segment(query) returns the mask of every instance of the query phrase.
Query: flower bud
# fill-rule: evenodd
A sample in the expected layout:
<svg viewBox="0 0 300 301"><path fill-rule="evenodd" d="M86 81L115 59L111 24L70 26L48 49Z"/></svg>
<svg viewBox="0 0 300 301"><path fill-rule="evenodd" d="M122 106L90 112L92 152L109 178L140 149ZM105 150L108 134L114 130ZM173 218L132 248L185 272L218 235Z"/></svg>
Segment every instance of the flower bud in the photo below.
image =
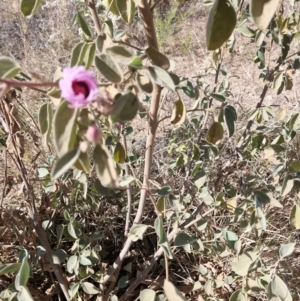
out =
<svg viewBox="0 0 300 301"><path fill-rule="evenodd" d="M86 137L88 141L93 142L98 142L100 141L102 137L102 133L100 129L98 127L94 126L89 126L86 133Z"/></svg>

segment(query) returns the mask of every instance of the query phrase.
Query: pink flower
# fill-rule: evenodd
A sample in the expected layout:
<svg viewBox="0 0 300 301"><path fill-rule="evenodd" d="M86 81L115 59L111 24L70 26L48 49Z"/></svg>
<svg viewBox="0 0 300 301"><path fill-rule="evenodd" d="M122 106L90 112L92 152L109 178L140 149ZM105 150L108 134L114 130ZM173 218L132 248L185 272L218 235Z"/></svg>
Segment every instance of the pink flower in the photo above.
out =
<svg viewBox="0 0 300 301"><path fill-rule="evenodd" d="M89 126L86 133L86 137L88 141L93 142L99 142L102 137L102 133L100 129L98 127L94 126Z"/></svg>
<svg viewBox="0 0 300 301"><path fill-rule="evenodd" d="M66 99L69 103L71 108L78 108L84 106L88 104L92 101L97 99L97 83L96 79L91 72L85 70L84 66L75 66L70 68L64 68L63 73L63 78L59 81L59 85L61 92L62 97Z"/></svg>

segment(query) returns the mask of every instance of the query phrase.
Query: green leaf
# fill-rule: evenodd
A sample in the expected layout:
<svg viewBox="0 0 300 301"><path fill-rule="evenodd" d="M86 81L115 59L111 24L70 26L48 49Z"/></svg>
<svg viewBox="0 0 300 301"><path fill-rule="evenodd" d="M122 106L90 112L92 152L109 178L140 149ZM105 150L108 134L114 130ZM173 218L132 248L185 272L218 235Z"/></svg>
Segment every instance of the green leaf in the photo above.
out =
<svg viewBox="0 0 300 301"><path fill-rule="evenodd" d="M82 30L88 37L92 37L92 34L88 25L84 17L82 16L80 12L78 12L77 15L79 21L80 27L81 25Z"/></svg>
<svg viewBox="0 0 300 301"><path fill-rule="evenodd" d="M72 274L74 271L74 270L78 264L78 257L77 255L73 255L68 259L67 264L67 271Z"/></svg>
<svg viewBox="0 0 300 301"><path fill-rule="evenodd" d="M19 291L21 286L26 286L27 283L29 278L30 272L30 267L28 261L28 254L27 250L23 250L25 251L25 256L23 257L19 272L18 273L16 276L15 281L15 286L18 291Z"/></svg>
<svg viewBox="0 0 300 301"><path fill-rule="evenodd" d="M173 284L166 279L164 281L164 287L163 285L164 291L166 296L169 301L187 301L187 300L176 288Z"/></svg>
<svg viewBox="0 0 300 301"><path fill-rule="evenodd" d="M285 147L282 146L277 144L272 144L274 145L270 145L264 149L264 159L268 159L272 157L276 154L280 152L285 151Z"/></svg>
<svg viewBox="0 0 300 301"><path fill-rule="evenodd" d="M124 275L126 276L122 276L119 280L117 286L120 288L124 288L128 286L129 282L128 275Z"/></svg>
<svg viewBox="0 0 300 301"><path fill-rule="evenodd" d="M121 164L125 162L126 156L125 150L121 143L119 141L116 145L115 150L114 148L113 158L116 163L120 163Z"/></svg>
<svg viewBox="0 0 300 301"><path fill-rule="evenodd" d="M163 87L165 87L170 90L175 92L175 85L173 80L169 73L163 69L157 66L150 66L149 68L148 66L149 73L154 82Z"/></svg>
<svg viewBox="0 0 300 301"><path fill-rule="evenodd" d="M84 266L88 266L93 264L92 263L90 259L82 255L80 255L79 258L79 263Z"/></svg>
<svg viewBox="0 0 300 301"><path fill-rule="evenodd" d="M100 54L104 52L110 46L112 42L110 37L109 36L105 34L100 34L102 35L98 35L96 39L96 48L97 50Z"/></svg>
<svg viewBox="0 0 300 301"><path fill-rule="evenodd" d="M20 65L15 61L9 57L4 56L0 56L0 78L9 79L13 78L14 77L18 74L21 69Z"/></svg>
<svg viewBox="0 0 300 301"><path fill-rule="evenodd" d="M96 47L95 43L88 43L88 50L86 52L84 60L85 64L85 68L88 69L89 69L94 61L96 49Z"/></svg>
<svg viewBox="0 0 300 301"><path fill-rule="evenodd" d="M105 145L97 145L94 150L93 155L94 163L96 168L96 172L99 179L101 183L104 187L111 188L117 188L118 186L118 182L117 175L111 155Z"/></svg>
<svg viewBox="0 0 300 301"><path fill-rule="evenodd" d="M236 25L237 19L236 15L235 10L229 0L216 0L210 12L206 28L206 36L207 46L208 50L215 50L222 46L225 41L229 39Z"/></svg>
<svg viewBox="0 0 300 301"><path fill-rule="evenodd" d="M257 255L255 253L251 252L246 252L238 257L238 259L234 259L234 260L232 263L232 271L236 273L237 275L242 276L247 276L248 272L249 269L252 264L257 259Z"/></svg>
<svg viewBox="0 0 300 301"><path fill-rule="evenodd" d="M126 65L130 63L132 60L134 56L134 53L125 48L125 47L117 45L117 46L108 47L106 50L106 52L109 56L110 54L116 62L121 63Z"/></svg>
<svg viewBox="0 0 300 301"><path fill-rule="evenodd" d="M270 0L266 1L256 0L251 0L250 5L250 10L251 18L252 16L254 22L258 28L259 29L263 31L267 28L270 22L276 11L278 5L280 1L278 0Z"/></svg>
<svg viewBox="0 0 300 301"><path fill-rule="evenodd" d="M67 253L62 249L55 249L57 250L53 251L52 257L54 265L55 264L62 264L65 260L67 256Z"/></svg>
<svg viewBox="0 0 300 301"><path fill-rule="evenodd" d="M292 189L294 185L294 179L292 175L288 174L287 174L283 182L283 184L281 190L281 195L284 196L288 194Z"/></svg>
<svg viewBox="0 0 300 301"><path fill-rule="evenodd" d="M134 18L135 10L135 4L133 0L115 0L117 8L122 19L122 21L128 24L131 24Z"/></svg>
<svg viewBox="0 0 300 301"><path fill-rule="evenodd" d="M165 69L163 70L167 70L170 68L170 64L169 60L166 56L161 53L156 49L150 46L145 51L145 53L148 57L152 65L155 65L159 67Z"/></svg>
<svg viewBox="0 0 300 301"><path fill-rule="evenodd" d="M220 143L223 138L224 132L224 130L222 124L218 122L214 122L210 127L206 135L206 139L208 142L216 145Z"/></svg>
<svg viewBox="0 0 300 301"><path fill-rule="evenodd" d="M230 301L247 301L248 299L247 293L242 290L237 290L239 291L234 292L231 296L229 300Z"/></svg>
<svg viewBox="0 0 300 301"><path fill-rule="evenodd" d="M191 237L187 234L183 232L178 234L177 234L174 240L174 245L177 246L182 246L186 245L191 244L197 240L199 238Z"/></svg>
<svg viewBox="0 0 300 301"><path fill-rule="evenodd" d="M282 84L283 80L283 72L279 72L274 76L273 85L273 89L276 91L278 91L280 88Z"/></svg>
<svg viewBox="0 0 300 301"><path fill-rule="evenodd" d="M154 192L161 196L166 196L170 194L171 190L172 189L168 186L163 186L162 188L154 190L156 191Z"/></svg>
<svg viewBox="0 0 300 301"><path fill-rule="evenodd" d="M55 114L53 124L53 142L57 152L58 156L62 156L74 147L76 138L76 130L77 126L76 121L78 113L78 110L75 110L68 107L68 101L63 101L60 105Z"/></svg>
<svg viewBox="0 0 300 301"><path fill-rule="evenodd" d="M28 17L32 17L34 15L41 3L41 0L22 0L20 6L21 12L22 12L24 16Z"/></svg>
<svg viewBox="0 0 300 301"><path fill-rule="evenodd" d="M111 117L114 122L126 122L132 120L136 115L138 111L139 107L139 102L136 96L131 92L129 92L121 96L120 93L116 98L115 96L115 100L113 108L110 113Z"/></svg>
<svg viewBox="0 0 300 301"><path fill-rule="evenodd" d="M94 284L87 282L83 282L81 285L81 287L85 293L93 295L96 294L100 293L100 291Z"/></svg>
<svg viewBox="0 0 300 301"><path fill-rule="evenodd" d="M172 112L172 116L171 117L170 122L175 125L180 125L184 123L186 119L186 108L184 102L180 99L176 101L175 102L174 107Z"/></svg>
<svg viewBox="0 0 300 301"><path fill-rule="evenodd" d="M52 113L52 109L50 104L48 103L46 103L42 105L39 111L38 119L41 133L43 136L43 141L46 146L48 144L52 128L52 117L53 119Z"/></svg>
<svg viewBox="0 0 300 301"><path fill-rule="evenodd" d="M235 247L235 243L238 241L238 237L235 232L229 231L225 231L224 230L223 235L225 239L232 249L236 248Z"/></svg>
<svg viewBox="0 0 300 301"><path fill-rule="evenodd" d="M58 160L54 165L51 171L51 177L53 181L60 177L61 176L71 168L78 159L80 155L80 149L73 149L64 155L60 158Z"/></svg>
<svg viewBox="0 0 300 301"><path fill-rule="evenodd" d="M102 4L114 14L114 15L119 16L120 13L117 7L117 1L115 0L102 0Z"/></svg>
<svg viewBox="0 0 300 301"><path fill-rule="evenodd" d="M20 267L21 267L21 263L8 263L10 264L5 264L0 266L0 276L8 273L13 273L19 271Z"/></svg>
<svg viewBox="0 0 300 301"><path fill-rule="evenodd" d="M291 210L289 219L290 223L291 226L298 230L300 229L300 206L296 204L295 204Z"/></svg>
<svg viewBox="0 0 300 301"><path fill-rule="evenodd" d="M154 290L150 289L145 289L141 291L139 297L140 301L155 301L156 299L156 292Z"/></svg>
<svg viewBox="0 0 300 301"><path fill-rule="evenodd" d="M197 175L197 179L198 178L194 183L198 189L199 191L205 183L207 179L206 173L204 171L200 171Z"/></svg>
<svg viewBox="0 0 300 301"><path fill-rule="evenodd" d="M272 280L268 285L267 290L267 296L269 300L284 301L293 301L293 299L286 285L279 276L275 275Z"/></svg>
<svg viewBox="0 0 300 301"><path fill-rule="evenodd" d="M142 240L143 239L143 235L147 229L149 227L146 225L140 224L136 224L132 226L128 234L128 239L130 239L134 242L138 240Z"/></svg>
<svg viewBox="0 0 300 301"><path fill-rule="evenodd" d="M95 188L98 193L105 196L110 196L110 189L107 189L109 188L103 186L99 180L100 179L96 179L94 185Z"/></svg>
<svg viewBox="0 0 300 301"><path fill-rule="evenodd" d="M26 286L21 286L18 291L17 298L18 301L34 301L34 299L31 294L29 290Z"/></svg>
<svg viewBox="0 0 300 301"><path fill-rule="evenodd" d="M129 175L125 175L125 176L119 178L119 186L121 187L125 187L131 183L131 182L135 181L135 178L133 176Z"/></svg>
<svg viewBox="0 0 300 301"><path fill-rule="evenodd" d="M154 223L154 227L157 234L159 238L158 245L163 247L165 253L168 257L170 259L174 258L173 257L172 253L168 240L167 241L167 236L165 232L163 224L163 220L162 215L158 215Z"/></svg>
<svg viewBox="0 0 300 301"><path fill-rule="evenodd" d="M81 152L80 150L80 154L78 159L74 164L73 166L77 169L82 171L88 174L90 171L90 159L88 153L89 152Z"/></svg>
<svg viewBox="0 0 300 301"><path fill-rule="evenodd" d="M101 54L97 56L95 56L95 65L98 71L108 80L114 83L118 83L122 82L123 78L123 75L121 70L119 66L112 58L112 57L106 54Z"/></svg>
<svg viewBox="0 0 300 301"><path fill-rule="evenodd" d="M145 92L150 94L151 92L152 94L153 86L153 85L150 79L146 76L141 74L137 74L136 79L137 82L139 87Z"/></svg>
<svg viewBox="0 0 300 301"><path fill-rule="evenodd" d="M223 95L215 93L211 93L213 94L209 95L218 101L223 102L225 101L225 97Z"/></svg>
<svg viewBox="0 0 300 301"><path fill-rule="evenodd" d="M281 258L287 257L288 256L292 254L294 250L295 246L295 243L289 243L287 244L282 244L280 247L279 254Z"/></svg>
<svg viewBox="0 0 300 301"><path fill-rule="evenodd" d="M223 112L224 116L224 118L227 129L229 136L229 137L233 136L233 135L235 131L235 123L237 118L236 117L236 113L234 108L230 106L226 106Z"/></svg>

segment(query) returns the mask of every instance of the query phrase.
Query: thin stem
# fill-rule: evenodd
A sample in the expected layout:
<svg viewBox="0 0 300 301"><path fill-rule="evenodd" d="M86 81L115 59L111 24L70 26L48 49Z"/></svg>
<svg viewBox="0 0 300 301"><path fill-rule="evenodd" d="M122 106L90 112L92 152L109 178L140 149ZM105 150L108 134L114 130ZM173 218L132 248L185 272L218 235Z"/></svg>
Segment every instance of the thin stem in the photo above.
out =
<svg viewBox="0 0 300 301"><path fill-rule="evenodd" d="M131 187L129 183L126 187L127 195L127 211L126 218L124 234L126 238L127 236L129 231L130 221L132 209L132 198ZM127 160L127 143L126 136L124 135L122 135L122 140L125 152L125 157ZM129 176L130 174L130 170L128 165L125 161L125 172L126 176Z"/></svg>
<svg viewBox="0 0 300 301"><path fill-rule="evenodd" d="M58 87L58 83L48 82L39 83L31 82L25 82L21 81L13 80L0 79L0 83L2 83L6 84L11 87L26 87L30 88L43 87Z"/></svg>
<svg viewBox="0 0 300 301"><path fill-rule="evenodd" d="M169 263L168 258L165 252L164 253L165 264L166 276L166 280L170 281L169 280Z"/></svg>
<svg viewBox="0 0 300 301"><path fill-rule="evenodd" d="M159 104L161 93L161 87L154 83L153 84L153 90L151 98L151 103L149 113L149 127L147 139L146 143L145 162L144 169L143 186L141 190L140 197L139 206L134 220L134 224L138 224L141 220L143 215L146 201L148 182L149 181L152 163L153 150L154 146L154 142L158 125L158 112ZM153 17L150 7L146 0L140 0L138 3L138 7L143 21L144 27L146 34L148 45L158 49L158 46ZM103 278L102 283L105 284L111 277L116 271L119 266L122 262L129 249L132 244L132 239L127 239L119 255L112 266Z"/></svg>
<svg viewBox="0 0 300 301"><path fill-rule="evenodd" d="M91 16L92 19L95 26L96 31L99 36L102 33L100 20L99 20L96 7L95 2L94 0L89 0L89 1L88 5Z"/></svg>
<svg viewBox="0 0 300 301"><path fill-rule="evenodd" d="M4 201L5 194L7 183L7 150L4 150L4 159L5 157L4 162L5 162L4 171L4 184L2 194L0 205L1 209L3 205L3 199Z"/></svg>
<svg viewBox="0 0 300 301"><path fill-rule="evenodd" d="M141 52L145 50L141 48L125 42L123 41L117 40L113 40L114 43L125 45L132 48L137 50Z"/></svg>

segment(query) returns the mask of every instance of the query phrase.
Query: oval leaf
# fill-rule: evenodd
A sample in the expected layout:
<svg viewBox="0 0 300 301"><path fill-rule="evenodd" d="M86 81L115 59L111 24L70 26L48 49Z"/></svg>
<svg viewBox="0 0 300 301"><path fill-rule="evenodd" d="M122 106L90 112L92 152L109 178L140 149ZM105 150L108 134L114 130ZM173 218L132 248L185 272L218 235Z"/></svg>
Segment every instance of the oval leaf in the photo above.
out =
<svg viewBox="0 0 300 301"><path fill-rule="evenodd" d="M100 291L94 284L87 282L83 282L81 285L82 288L84 292L88 294L92 294L92 295L100 293Z"/></svg>
<svg viewBox="0 0 300 301"><path fill-rule="evenodd" d="M163 69L159 67L155 66L150 66L149 68L148 66L149 73L154 82L163 87L165 87L170 90L175 91L175 85L173 80L169 73Z"/></svg>
<svg viewBox="0 0 300 301"><path fill-rule="evenodd" d="M0 78L3 78L10 79L17 75L21 69L20 65L15 61L9 57L4 56L0 56Z"/></svg>
<svg viewBox="0 0 300 301"><path fill-rule="evenodd" d="M126 155L125 150L121 143L119 142L118 142L114 150L113 159L114 157L115 162L120 163L124 163L126 158Z"/></svg>
<svg viewBox="0 0 300 301"><path fill-rule="evenodd" d="M137 74L137 75L136 79L139 87L145 92L150 94L151 92L152 94L153 86L153 85L150 79L146 76L141 74Z"/></svg>
<svg viewBox="0 0 300 301"><path fill-rule="evenodd" d="M186 108L184 102L180 99L176 101L175 100L175 105L173 109L171 118L170 122L175 125L180 125L184 123L186 118Z"/></svg>
<svg viewBox="0 0 300 301"><path fill-rule="evenodd" d="M99 56L95 56L95 65L98 71L108 80L114 83L120 83L123 79L123 75L121 70L119 66L112 58L112 57L106 54L100 54Z"/></svg>
<svg viewBox="0 0 300 301"><path fill-rule="evenodd" d="M222 124L218 122L214 122L210 127L206 135L206 140L211 143L214 144L219 144L222 139L224 134L224 130Z"/></svg>
<svg viewBox="0 0 300 301"><path fill-rule="evenodd" d="M76 138L76 128L77 126L76 121L78 113L78 110L75 110L68 107L68 101L63 101L60 105L56 112L54 117L53 128L53 142L57 152L58 156L62 156L74 147Z"/></svg>
<svg viewBox="0 0 300 301"><path fill-rule="evenodd" d="M153 47L148 47L145 51L145 52L149 59L151 63L152 64L167 70L170 68L170 63L168 58Z"/></svg>
<svg viewBox="0 0 300 301"><path fill-rule="evenodd" d="M177 246L182 246L190 244L196 241L199 238L193 238L191 237L187 234L182 232L177 235L176 236L174 240L174 245Z"/></svg>
<svg viewBox="0 0 300 301"><path fill-rule="evenodd" d="M33 16L37 10L40 4L41 4L41 0L22 0L21 3L20 7L21 11L22 12L24 16L29 17Z"/></svg>
<svg viewBox="0 0 300 301"><path fill-rule="evenodd" d="M154 290L150 289L145 289L141 291L139 297L140 301L155 301L156 299L156 294Z"/></svg>
<svg viewBox="0 0 300 301"><path fill-rule="evenodd" d="M164 281L164 286L163 286L165 294L166 295L168 300L171 301L188 301L184 297L176 288L173 284L166 279Z"/></svg>
<svg viewBox="0 0 300 301"><path fill-rule="evenodd" d="M270 0L266 1L256 0L251 0L250 5L250 13L252 17L254 22L258 28L259 29L263 31L267 28L271 20L275 13L280 0Z"/></svg>
<svg viewBox="0 0 300 301"><path fill-rule="evenodd" d="M78 159L80 155L80 150L78 149L73 149L61 157L54 165L51 171L51 177L53 181L60 177L61 176L71 168Z"/></svg>
<svg viewBox="0 0 300 301"><path fill-rule="evenodd" d="M92 37L92 34L86 21L84 17L82 16L80 12L78 12L77 15L79 21L80 27L81 27L83 32L89 37Z"/></svg>
<svg viewBox="0 0 300 301"><path fill-rule="evenodd" d="M294 250L295 246L295 243L289 243L287 244L282 244L280 248L279 253L280 257L283 258L288 256L292 254Z"/></svg>
<svg viewBox="0 0 300 301"><path fill-rule="evenodd" d="M131 24L133 20L135 12L135 2L134 4L133 0L125 0L127 1L121 0L115 0L117 8L122 19L122 21L128 24Z"/></svg>
<svg viewBox="0 0 300 301"><path fill-rule="evenodd" d="M101 183L104 187L113 188L117 188L118 186L117 174L114 165L112 158L106 146L102 145L97 145L94 150L93 155L94 162L96 169L97 174L99 179Z"/></svg>
<svg viewBox="0 0 300 301"><path fill-rule="evenodd" d="M296 230L300 229L300 206L296 204L295 204L292 209L290 213L289 222L290 220L290 225L294 227Z"/></svg>
<svg viewBox="0 0 300 301"><path fill-rule="evenodd" d="M215 50L222 46L225 41L229 39L236 25L237 19L235 10L229 0L216 0L210 12L207 24L206 31L206 36L207 46L208 50Z"/></svg>

